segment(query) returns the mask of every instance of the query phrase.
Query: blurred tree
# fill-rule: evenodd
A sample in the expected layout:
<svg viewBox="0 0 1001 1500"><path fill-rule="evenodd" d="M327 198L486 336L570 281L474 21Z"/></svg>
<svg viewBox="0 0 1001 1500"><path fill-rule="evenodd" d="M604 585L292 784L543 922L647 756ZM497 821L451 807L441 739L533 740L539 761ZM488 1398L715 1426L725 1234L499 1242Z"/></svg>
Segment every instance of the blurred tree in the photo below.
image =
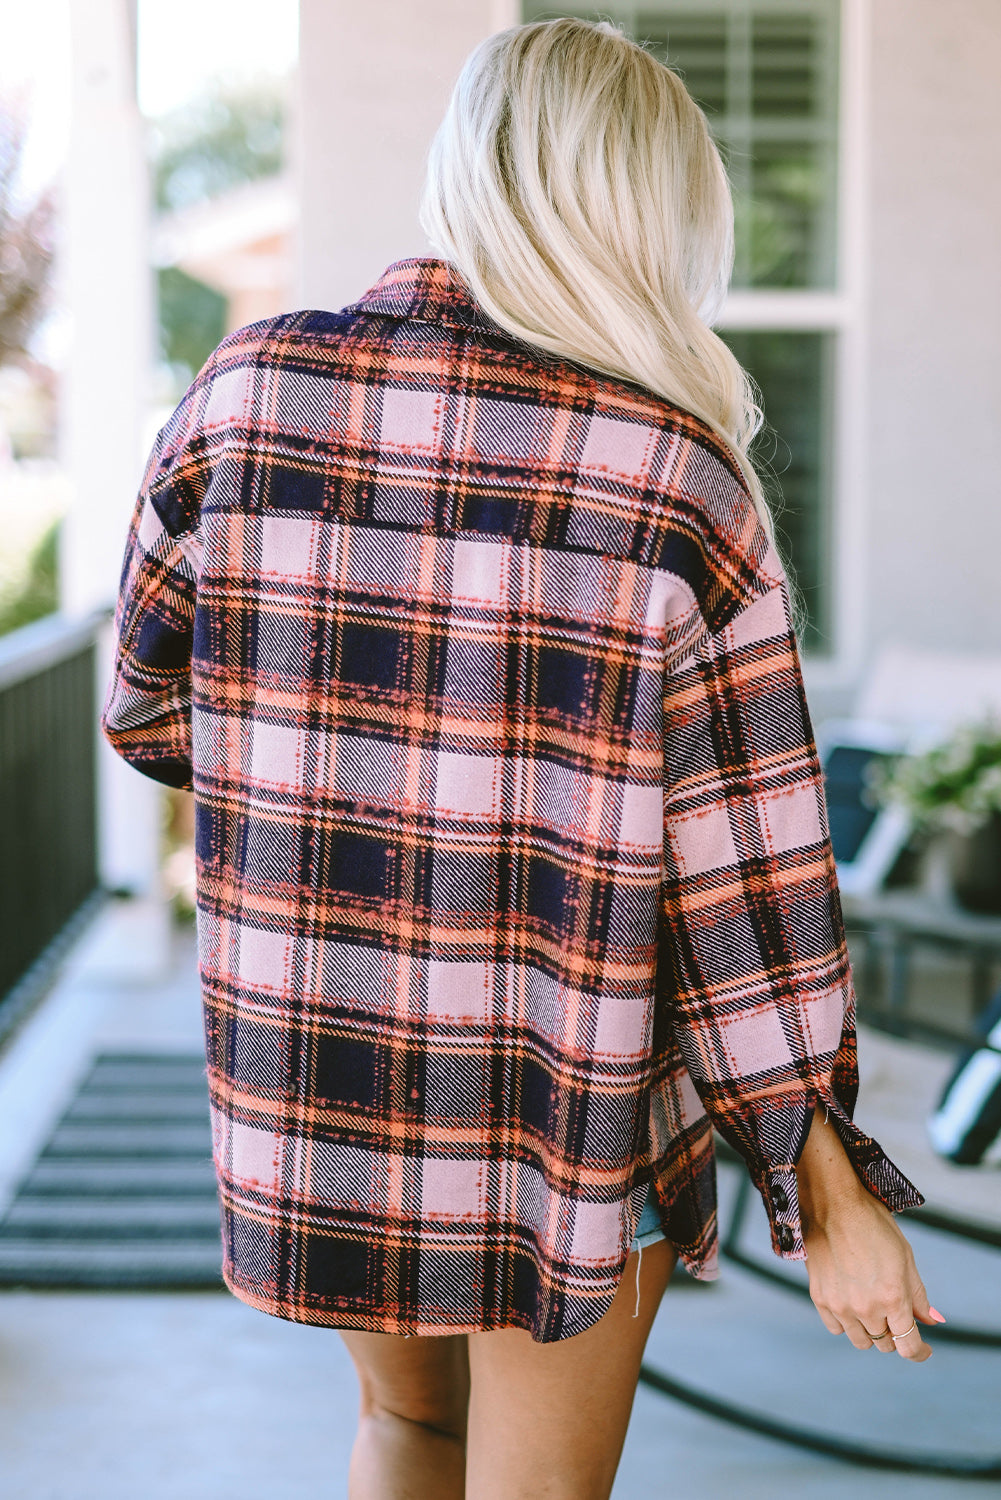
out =
<svg viewBox="0 0 1001 1500"><path fill-rule="evenodd" d="M32 550L25 576L8 592L0 592L0 636L52 613L58 608L58 557L59 535L61 522L58 518L50 524Z"/></svg>
<svg viewBox="0 0 1001 1500"><path fill-rule="evenodd" d="M164 267L158 271L158 295L161 352L166 361L173 366L184 367L180 379L186 387L224 337L226 329L226 300L220 293L176 267Z"/></svg>
<svg viewBox="0 0 1001 1500"><path fill-rule="evenodd" d="M22 116L10 103L0 102L0 367L16 364L31 372L34 367L30 349L32 335L47 309L52 263L53 198L48 190L35 195L26 194L21 176L26 127ZM48 614L58 607L57 560L59 521L53 522L33 549L27 568L14 587L0 591L0 635Z"/></svg>
<svg viewBox="0 0 1001 1500"><path fill-rule="evenodd" d="M25 136L23 120L8 106L0 104L0 366L27 356L31 335L45 310L51 270L53 206L51 195L46 191L33 198L25 198L20 178Z"/></svg>
<svg viewBox="0 0 1001 1500"><path fill-rule="evenodd" d="M243 182L278 173L282 169L285 110L284 87L277 81L263 81L249 86L221 85L196 100L159 118L153 125L154 197L159 210L176 210L213 197Z"/></svg>
<svg viewBox="0 0 1001 1500"><path fill-rule="evenodd" d="M279 79L239 86L221 85L194 101L158 119L153 125L153 177L155 202L161 212L170 212L207 201L245 182L276 174L282 169L286 94ZM225 335L226 300L216 291L176 267L164 267L158 273L160 341L164 360L179 368L179 385L183 389Z"/></svg>

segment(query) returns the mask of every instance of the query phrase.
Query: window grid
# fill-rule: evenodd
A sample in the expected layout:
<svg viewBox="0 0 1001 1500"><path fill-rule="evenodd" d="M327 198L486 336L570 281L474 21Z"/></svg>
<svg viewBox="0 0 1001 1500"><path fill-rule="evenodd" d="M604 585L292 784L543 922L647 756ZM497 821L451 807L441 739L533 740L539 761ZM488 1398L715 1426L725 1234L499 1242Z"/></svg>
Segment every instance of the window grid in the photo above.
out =
<svg viewBox="0 0 1001 1500"><path fill-rule="evenodd" d="M831 659L835 654L834 565L840 532L834 508L835 469L845 373L840 349L849 313L839 276L839 133L841 0L685 0L680 6L611 2L599 8L583 5L556 9L526 2L523 13L526 20L573 14L592 19L608 17L678 71L704 110L727 166L735 199L736 239L732 290L718 321L718 330L761 386L768 428L759 440L757 457L774 472L782 497L777 507L780 546L806 607L807 623L800 644L815 659Z"/></svg>
<svg viewBox="0 0 1001 1500"><path fill-rule="evenodd" d="M643 9L618 7L617 19L656 55L677 69L704 110L729 168L737 217L737 240L733 282L736 287L768 286L833 287L836 279L837 118L838 102L838 7L835 0L770 0L762 6L725 0L687 0L682 8ZM783 256L780 243L783 237L790 242Z"/></svg>

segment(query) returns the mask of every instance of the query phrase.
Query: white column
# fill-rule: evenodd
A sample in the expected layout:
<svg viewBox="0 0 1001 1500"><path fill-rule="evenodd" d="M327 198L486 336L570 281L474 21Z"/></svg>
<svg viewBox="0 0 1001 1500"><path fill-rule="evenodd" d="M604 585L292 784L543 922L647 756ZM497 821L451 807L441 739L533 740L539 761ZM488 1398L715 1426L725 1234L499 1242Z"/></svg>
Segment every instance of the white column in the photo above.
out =
<svg viewBox="0 0 1001 1500"><path fill-rule="evenodd" d="M153 281L149 249L149 195L143 125L135 96L135 0L75 0L71 7L72 69L71 143L63 183L63 236L60 250L62 289L71 317L72 347L61 392L61 451L73 488L73 500L63 525L60 564L61 605L74 617L114 603L128 525L142 470L150 398L153 339ZM119 759L103 740L98 741L100 873L104 883L133 890L151 901L156 932L163 934L159 865L162 794L158 787ZM106 630L99 654L100 688L106 684L110 663Z"/></svg>
<svg viewBox="0 0 1001 1500"><path fill-rule="evenodd" d="M62 454L74 486L74 506L66 524L61 572L62 608L76 615L114 600L125 535L144 456L142 449L151 388L153 277L150 263L149 196L143 126L136 99L133 4L128 0L75 0L70 8L73 64L71 140L63 187L62 278L72 320L72 353L63 383L61 422Z"/></svg>
<svg viewBox="0 0 1001 1500"><path fill-rule="evenodd" d="M516 0L353 0L300 0L300 41L297 149L301 216L298 255L298 304L337 309L361 295L393 260L430 252L416 217L427 149L444 111L454 81L466 56L482 38L521 19Z"/></svg>

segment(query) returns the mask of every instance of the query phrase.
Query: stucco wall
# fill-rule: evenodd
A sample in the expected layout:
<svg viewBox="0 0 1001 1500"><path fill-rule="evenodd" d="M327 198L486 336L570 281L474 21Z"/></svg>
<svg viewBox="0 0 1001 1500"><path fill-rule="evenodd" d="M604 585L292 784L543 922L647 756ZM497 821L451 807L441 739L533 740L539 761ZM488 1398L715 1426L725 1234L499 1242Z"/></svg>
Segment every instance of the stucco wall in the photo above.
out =
<svg viewBox="0 0 1001 1500"><path fill-rule="evenodd" d="M872 0L870 279L869 641L901 640L919 646L1001 651L1001 200L998 166L1001 156L1001 5L991 0Z"/></svg>
<svg viewBox="0 0 1001 1500"><path fill-rule="evenodd" d="M360 5L300 0L300 89L297 155L301 202L298 296L299 305L338 308L362 294L393 259L430 252L416 219L427 148L443 113L456 76L468 52L489 33L520 19L520 7L512 0L371 0Z"/></svg>

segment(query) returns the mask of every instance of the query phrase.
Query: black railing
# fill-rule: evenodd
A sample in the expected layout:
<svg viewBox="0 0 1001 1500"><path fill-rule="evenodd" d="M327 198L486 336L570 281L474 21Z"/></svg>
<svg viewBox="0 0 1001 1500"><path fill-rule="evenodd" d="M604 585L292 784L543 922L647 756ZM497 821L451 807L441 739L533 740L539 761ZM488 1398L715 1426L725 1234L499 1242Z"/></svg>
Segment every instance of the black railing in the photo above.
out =
<svg viewBox="0 0 1001 1500"><path fill-rule="evenodd" d="M55 614L0 638L0 1035L16 988L86 903L93 900L98 887L96 807L96 637L103 615L73 622Z"/></svg>

